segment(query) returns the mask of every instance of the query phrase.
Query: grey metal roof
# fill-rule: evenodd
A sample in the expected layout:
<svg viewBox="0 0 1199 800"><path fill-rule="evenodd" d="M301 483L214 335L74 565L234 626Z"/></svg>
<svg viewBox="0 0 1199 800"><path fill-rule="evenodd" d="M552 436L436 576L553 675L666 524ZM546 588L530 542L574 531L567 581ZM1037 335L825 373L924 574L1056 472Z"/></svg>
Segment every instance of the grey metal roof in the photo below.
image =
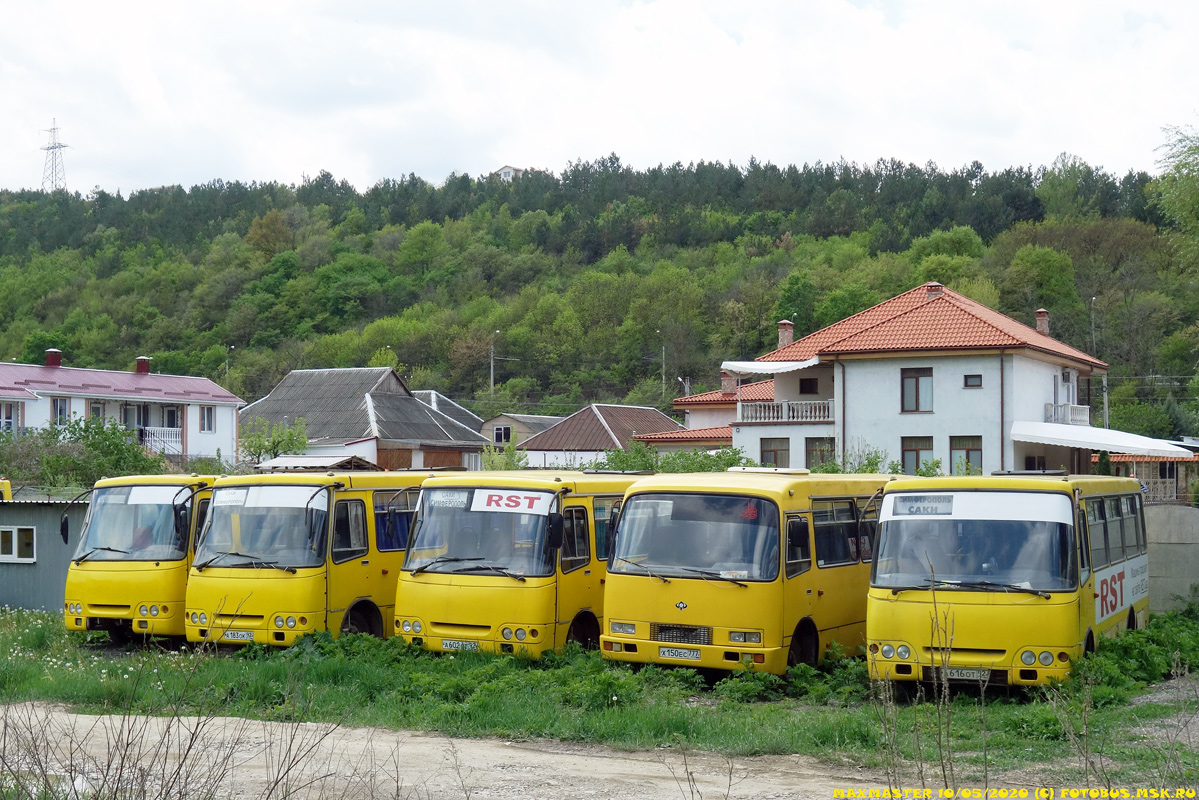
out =
<svg viewBox="0 0 1199 800"><path fill-rule="evenodd" d="M324 444L353 442L371 438L409 443L415 446L440 446L480 450L487 441L481 434L423 403L411 394L393 368L366 368L295 370L288 374L268 395L243 409L238 417L244 422L259 416L275 424L304 417L309 441Z"/></svg>
<svg viewBox="0 0 1199 800"><path fill-rule="evenodd" d="M483 419L454 401L434 390L416 390L411 393L423 403L444 414L473 430L479 431L484 423Z"/></svg>

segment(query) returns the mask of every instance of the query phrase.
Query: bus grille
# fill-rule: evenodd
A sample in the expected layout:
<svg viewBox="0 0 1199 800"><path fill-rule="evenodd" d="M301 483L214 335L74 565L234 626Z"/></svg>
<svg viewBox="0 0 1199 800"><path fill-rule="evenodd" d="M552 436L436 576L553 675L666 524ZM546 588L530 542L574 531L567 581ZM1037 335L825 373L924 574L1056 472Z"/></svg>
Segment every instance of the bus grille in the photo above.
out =
<svg viewBox="0 0 1199 800"><path fill-rule="evenodd" d="M693 626L651 623L650 630L650 638L655 641L678 644L707 645L712 644L712 628L704 626Z"/></svg>

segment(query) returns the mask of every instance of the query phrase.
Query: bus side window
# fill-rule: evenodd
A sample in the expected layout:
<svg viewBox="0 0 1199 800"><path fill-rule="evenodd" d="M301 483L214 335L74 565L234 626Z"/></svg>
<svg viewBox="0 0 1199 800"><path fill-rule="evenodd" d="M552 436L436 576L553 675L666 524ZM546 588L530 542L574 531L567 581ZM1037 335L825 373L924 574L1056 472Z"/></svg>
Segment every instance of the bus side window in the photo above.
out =
<svg viewBox="0 0 1199 800"><path fill-rule="evenodd" d="M1140 524L1140 518L1137 512L1136 499L1133 495L1126 495L1120 498L1124 520L1124 541L1126 557L1131 557L1145 552L1144 541L1144 532Z"/></svg>
<svg viewBox="0 0 1199 800"><path fill-rule="evenodd" d="M333 545L333 561L338 563L365 555L368 551L365 503L359 500L338 501L335 507Z"/></svg>
<svg viewBox="0 0 1199 800"><path fill-rule="evenodd" d="M616 515L621 501L610 498L597 498L593 499L594 534L595 538L594 547L597 560L606 562L609 550L610 526Z"/></svg>
<svg viewBox="0 0 1199 800"><path fill-rule="evenodd" d="M195 511L195 525L192 544L193 549L207 519L207 515L211 501L209 497L199 501L198 505Z"/></svg>
<svg viewBox="0 0 1199 800"><path fill-rule="evenodd" d="M879 503L877 502L864 507L860 504L866 501L860 500L858 506L860 515L859 519L858 534L859 542L858 549L861 561L869 563L872 559L872 553L873 541L877 531Z"/></svg>
<svg viewBox="0 0 1199 800"><path fill-rule="evenodd" d="M810 532L807 519L803 517L792 517L787 519L786 576L790 578L807 571L811 568Z"/></svg>
<svg viewBox="0 0 1199 800"><path fill-rule="evenodd" d="M398 492L394 490L374 491L373 498L376 538L376 548L381 552L403 550L407 548L413 512L413 493L409 490Z"/></svg>
<svg viewBox="0 0 1199 800"><path fill-rule="evenodd" d="M843 564L856 563L858 559L856 543L857 530L857 519L852 501L819 501L813 503L815 550L817 566L824 567Z"/></svg>
<svg viewBox="0 0 1199 800"><path fill-rule="evenodd" d="M1091 550L1091 565L1094 570L1101 569L1109 564L1106 541L1106 527L1104 515L1103 499L1089 498L1086 503L1087 518Z"/></svg>
<svg viewBox="0 0 1199 800"><path fill-rule="evenodd" d="M1130 495L1126 498L1129 508L1130 515L1134 521L1136 528L1138 551L1141 555L1147 553L1147 544L1146 533L1143 523L1143 519L1142 510L1140 505L1141 499L1140 494L1136 495Z"/></svg>
<svg viewBox="0 0 1199 800"><path fill-rule="evenodd" d="M563 542L560 555L562 569L563 573L572 571L586 565L590 561L589 530L586 509L582 507L568 507L563 514Z"/></svg>
<svg viewBox="0 0 1199 800"><path fill-rule="evenodd" d="M1113 563L1124 559L1129 554L1125 551L1122 536L1122 519L1120 498L1110 497L1105 500L1105 504L1108 538L1108 545L1110 558Z"/></svg>

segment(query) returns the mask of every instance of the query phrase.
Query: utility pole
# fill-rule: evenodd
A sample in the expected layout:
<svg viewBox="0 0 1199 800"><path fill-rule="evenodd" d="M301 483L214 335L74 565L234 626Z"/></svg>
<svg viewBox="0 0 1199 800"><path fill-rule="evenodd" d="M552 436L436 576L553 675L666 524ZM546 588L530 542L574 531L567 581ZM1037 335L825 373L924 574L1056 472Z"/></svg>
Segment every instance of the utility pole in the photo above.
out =
<svg viewBox="0 0 1199 800"><path fill-rule="evenodd" d="M65 177L65 168L60 151L68 146L58 140L58 129L55 118L52 122L52 128L47 130L50 135L50 140L48 145L42 148L46 152L46 156L42 184L42 191L53 191L66 188Z"/></svg>

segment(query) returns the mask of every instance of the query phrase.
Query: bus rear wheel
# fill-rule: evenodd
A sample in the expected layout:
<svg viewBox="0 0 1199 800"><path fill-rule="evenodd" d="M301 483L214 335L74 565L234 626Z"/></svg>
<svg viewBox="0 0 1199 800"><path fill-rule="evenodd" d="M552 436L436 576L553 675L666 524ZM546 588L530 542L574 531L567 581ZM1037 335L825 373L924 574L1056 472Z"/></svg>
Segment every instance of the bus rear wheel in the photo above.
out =
<svg viewBox="0 0 1199 800"><path fill-rule="evenodd" d="M361 606L356 606L348 611L343 618L340 633L342 635L362 633L382 638L382 627L381 622L377 622L375 618L377 612L371 613L374 609L368 609Z"/></svg>
<svg viewBox="0 0 1199 800"><path fill-rule="evenodd" d="M567 642L577 642L586 650L596 650L599 646L599 637L600 633L598 624L594 618L588 615L580 614L572 623L567 634Z"/></svg>
<svg viewBox="0 0 1199 800"><path fill-rule="evenodd" d="M792 638L788 653L788 667L804 664L813 667L817 666L819 656L818 635L810 621L804 620L797 628Z"/></svg>

